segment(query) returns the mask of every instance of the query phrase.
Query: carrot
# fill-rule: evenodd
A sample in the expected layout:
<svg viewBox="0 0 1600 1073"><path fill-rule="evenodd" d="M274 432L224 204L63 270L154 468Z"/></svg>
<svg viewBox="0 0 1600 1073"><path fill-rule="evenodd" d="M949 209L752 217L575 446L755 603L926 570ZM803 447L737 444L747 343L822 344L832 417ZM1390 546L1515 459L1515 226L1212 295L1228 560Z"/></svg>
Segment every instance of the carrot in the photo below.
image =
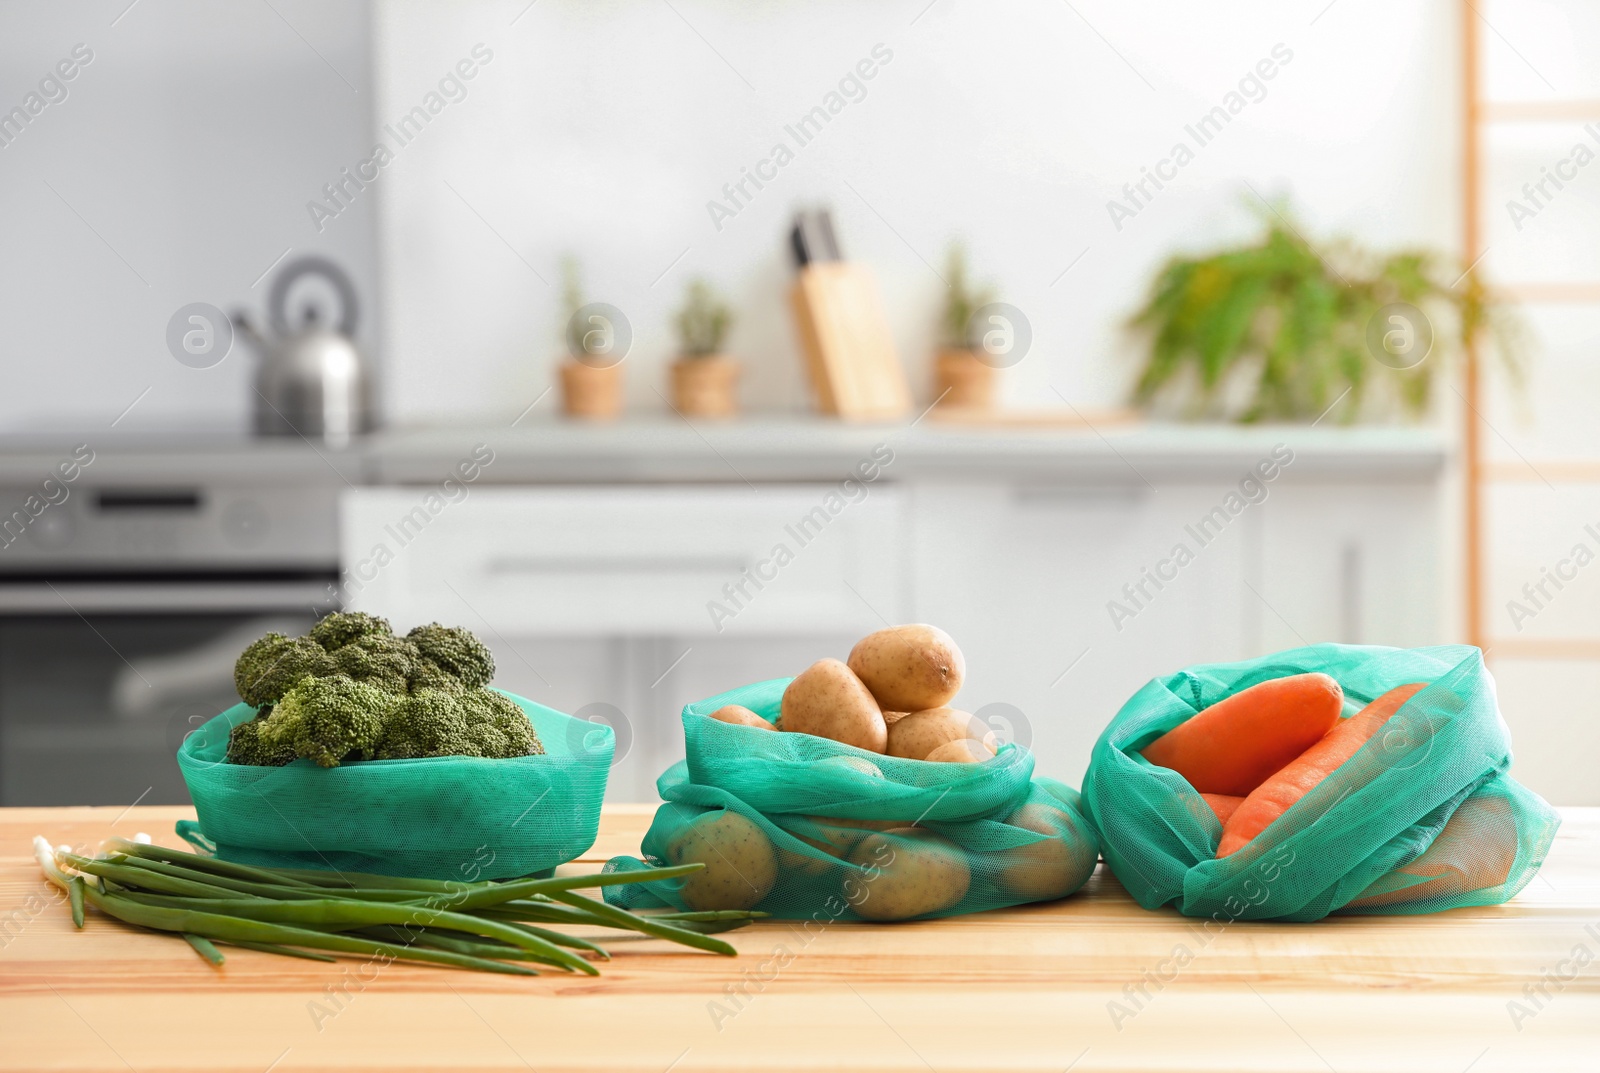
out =
<svg viewBox="0 0 1600 1073"><path fill-rule="evenodd" d="M1506 802L1498 797L1469 798L1458 807L1429 847L1416 858L1395 872L1425 878L1426 882L1400 889L1362 897L1350 903L1351 907L1360 908L1417 902L1445 896L1456 896L1474 891L1498 887L1507 881L1517 856L1518 842L1515 821Z"/></svg>
<svg viewBox="0 0 1600 1073"><path fill-rule="evenodd" d="M1241 848L1281 816L1307 793L1353 756L1377 733L1387 720L1428 683L1412 683L1390 690L1326 734L1323 739L1273 775L1252 791L1225 824L1217 854L1218 858L1226 857Z"/></svg>
<svg viewBox="0 0 1600 1073"><path fill-rule="evenodd" d="M1229 818L1246 799L1241 796L1209 793L1202 793L1201 796L1217 817L1219 823L1226 824Z"/></svg>
<svg viewBox="0 0 1600 1073"><path fill-rule="evenodd" d="M1336 681L1324 673L1307 673L1263 681L1210 706L1144 748L1143 755L1149 762L1178 771L1198 792L1244 796L1321 739L1337 721L1342 708L1342 691Z"/></svg>

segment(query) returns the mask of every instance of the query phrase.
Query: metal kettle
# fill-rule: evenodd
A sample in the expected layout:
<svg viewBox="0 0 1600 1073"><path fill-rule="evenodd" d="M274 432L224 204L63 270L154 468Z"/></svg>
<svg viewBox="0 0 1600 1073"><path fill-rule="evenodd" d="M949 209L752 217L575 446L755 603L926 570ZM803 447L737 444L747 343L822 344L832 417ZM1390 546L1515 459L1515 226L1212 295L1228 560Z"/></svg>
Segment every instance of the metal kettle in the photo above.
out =
<svg viewBox="0 0 1600 1073"><path fill-rule="evenodd" d="M257 351L260 359L255 382L255 431L263 435L297 435L339 447L374 426L371 371L353 341L359 313L355 289L348 275L332 261L312 255L287 264L273 282L268 301L270 337L256 329L245 312L237 311L231 316L239 332ZM340 308L336 324L313 305L303 307L296 321L287 305L292 285L306 277L321 277L336 291Z"/></svg>

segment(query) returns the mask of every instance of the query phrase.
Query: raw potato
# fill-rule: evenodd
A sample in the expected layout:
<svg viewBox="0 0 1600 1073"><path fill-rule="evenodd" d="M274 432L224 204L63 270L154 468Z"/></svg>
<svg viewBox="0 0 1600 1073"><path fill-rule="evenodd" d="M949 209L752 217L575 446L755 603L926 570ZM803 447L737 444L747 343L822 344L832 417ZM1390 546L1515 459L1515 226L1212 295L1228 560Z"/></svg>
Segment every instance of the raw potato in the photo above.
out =
<svg viewBox="0 0 1600 1073"><path fill-rule="evenodd" d="M868 832L886 830L907 825L907 821L888 821L860 820L815 816L802 817L827 828L819 837L790 830L793 837L830 857L843 860ZM784 869L806 875L822 875L831 867L831 862L802 855L793 851L779 850L780 865Z"/></svg>
<svg viewBox="0 0 1600 1073"><path fill-rule="evenodd" d="M865 869L877 869L876 874L864 873L865 896L851 903L856 913L867 920L901 920L946 909L960 902L970 886L971 873L962 853L953 843L924 828L903 827L865 837L851 855L851 862Z"/></svg>
<svg viewBox="0 0 1600 1073"><path fill-rule="evenodd" d="M1043 803L1028 803L1006 820L1008 824L1047 836L1048 840L997 852L994 856L1000 867L995 879L998 885L1019 897L1034 901L1058 899L1076 891L1094 870L1098 855L1067 813Z"/></svg>
<svg viewBox="0 0 1600 1073"><path fill-rule="evenodd" d="M750 726L762 729L774 730L773 725L750 709L737 705L727 705L709 714L710 718L733 724Z"/></svg>
<svg viewBox="0 0 1600 1073"><path fill-rule="evenodd" d="M983 743L989 756L996 752L995 736L989 728L968 713L951 708L941 707L911 713L899 720L888 731L886 751L892 756L910 759L929 759L931 753L945 744L967 739Z"/></svg>
<svg viewBox="0 0 1600 1073"><path fill-rule="evenodd" d="M984 743L968 739L961 739L940 745L923 759L928 762L951 763L981 763L992 758L995 754Z"/></svg>
<svg viewBox="0 0 1600 1073"><path fill-rule="evenodd" d="M755 823L732 811L723 810L717 813L707 813L693 820L666 852L671 864L702 862L707 867L685 877L680 896L689 910L747 909L756 905L771 891L777 879L777 855L771 842Z"/></svg>
<svg viewBox="0 0 1600 1073"><path fill-rule="evenodd" d="M910 624L874 632L857 643L849 654L848 665L866 685L882 708L894 711L913 712L945 706L959 691L965 675L965 659L951 637L939 628L923 624Z"/></svg>
<svg viewBox="0 0 1600 1073"><path fill-rule="evenodd" d="M886 724L891 727L897 722L908 714L908 712L890 711L885 710L883 713Z"/></svg>
<svg viewBox="0 0 1600 1073"><path fill-rule="evenodd" d="M824 659L815 663L794 679L784 691L781 704L782 731L805 733L826 738L881 754L886 746L887 730L880 708L867 688L845 664L835 659Z"/></svg>

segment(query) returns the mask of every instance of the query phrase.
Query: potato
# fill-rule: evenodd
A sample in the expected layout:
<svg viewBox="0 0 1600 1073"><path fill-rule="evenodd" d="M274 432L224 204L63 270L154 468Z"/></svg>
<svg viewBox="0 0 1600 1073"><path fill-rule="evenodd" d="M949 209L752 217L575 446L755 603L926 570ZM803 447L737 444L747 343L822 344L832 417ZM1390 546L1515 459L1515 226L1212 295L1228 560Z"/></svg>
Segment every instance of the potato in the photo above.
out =
<svg viewBox="0 0 1600 1073"><path fill-rule="evenodd" d="M773 725L753 711L745 707L737 705L726 705L709 714L710 718L733 724L750 726L762 729L774 730Z"/></svg>
<svg viewBox="0 0 1600 1073"><path fill-rule="evenodd" d="M885 710L883 713L886 724L891 727L909 712L889 711Z"/></svg>
<svg viewBox="0 0 1600 1073"><path fill-rule="evenodd" d="M960 739L943 744L923 758L927 762L972 764L985 762L995 755L984 743L970 739Z"/></svg>
<svg viewBox="0 0 1600 1073"><path fill-rule="evenodd" d="M673 865L697 862L705 863L706 868L685 877L680 895L690 910L748 909L760 902L773 888L777 877L777 855L771 841L754 822L732 811L703 814L692 821L667 848L667 858Z"/></svg>
<svg viewBox="0 0 1600 1073"><path fill-rule="evenodd" d="M889 755L909 759L927 759L933 751L946 744L966 739L982 743L990 756L996 751L995 736L988 727L968 713L951 708L941 707L911 713L895 723L888 731L886 749Z"/></svg>
<svg viewBox="0 0 1600 1073"><path fill-rule="evenodd" d="M1061 898L1077 890L1094 870L1099 856L1068 814L1047 804L1031 803L1024 805L1005 822L1048 837L1046 841L999 851L992 856L1000 867L994 880L1002 889L1031 901Z"/></svg>
<svg viewBox="0 0 1600 1073"><path fill-rule="evenodd" d="M814 734L873 752L883 753L887 738L887 729L880 708L867 688L845 664L835 659L823 659L813 664L793 680L785 690L781 702L782 731Z"/></svg>
<svg viewBox="0 0 1600 1073"><path fill-rule="evenodd" d="M862 873L863 896L851 899L855 912L867 920L901 920L953 907L966 895L972 877L962 851L946 839L924 828L901 827L864 837L850 856L851 862L871 871ZM847 882L845 890L848 899L853 886Z"/></svg>
<svg viewBox="0 0 1600 1073"><path fill-rule="evenodd" d="M959 691L965 675L965 658L947 633L931 625L913 624L877 631L860 640L849 654L848 665L865 684L882 708L895 711L913 712L945 706Z"/></svg>

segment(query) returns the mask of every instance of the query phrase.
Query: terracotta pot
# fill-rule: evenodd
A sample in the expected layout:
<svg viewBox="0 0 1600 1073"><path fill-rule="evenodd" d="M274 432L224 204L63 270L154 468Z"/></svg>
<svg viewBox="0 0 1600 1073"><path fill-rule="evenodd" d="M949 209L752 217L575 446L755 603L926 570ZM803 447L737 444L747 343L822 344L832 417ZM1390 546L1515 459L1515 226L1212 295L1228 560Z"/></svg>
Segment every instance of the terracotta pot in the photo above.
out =
<svg viewBox="0 0 1600 1073"><path fill-rule="evenodd" d="M686 416L721 418L734 416L738 409L737 386L741 367L737 361L722 355L680 358L671 365L671 381L673 404L678 411Z"/></svg>
<svg viewBox="0 0 1600 1073"><path fill-rule="evenodd" d="M622 412L622 363L605 366L596 366L570 359L561 363L560 370L564 412L570 417L594 420L607 420L616 418Z"/></svg>
<svg viewBox="0 0 1600 1073"><path fill-rule="evenodd" d="M981 361L972 349L942 349L936 355L934 393L941 407L955 407L977 409L994 408L998 382L998 369Z"/></svg>

